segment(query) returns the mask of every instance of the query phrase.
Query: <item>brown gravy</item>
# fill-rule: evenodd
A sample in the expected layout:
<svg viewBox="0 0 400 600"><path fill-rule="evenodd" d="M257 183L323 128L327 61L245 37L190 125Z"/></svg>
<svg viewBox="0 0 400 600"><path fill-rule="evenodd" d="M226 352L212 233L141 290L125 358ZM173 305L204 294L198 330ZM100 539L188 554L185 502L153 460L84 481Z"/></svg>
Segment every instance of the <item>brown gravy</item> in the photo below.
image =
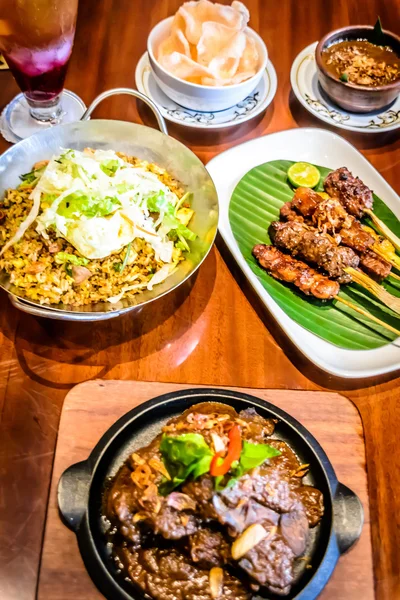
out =
<svg viewBox="0 0 400 600"><path fill-rule="evenodd" d="M344 41L336 43L322 52L322 59L325 67L334 77L346 82L369 87L375 87L391 83L400 79L400 58L393 49L387 46L379 46L366 41L354 40L352 41Z"/></svg>

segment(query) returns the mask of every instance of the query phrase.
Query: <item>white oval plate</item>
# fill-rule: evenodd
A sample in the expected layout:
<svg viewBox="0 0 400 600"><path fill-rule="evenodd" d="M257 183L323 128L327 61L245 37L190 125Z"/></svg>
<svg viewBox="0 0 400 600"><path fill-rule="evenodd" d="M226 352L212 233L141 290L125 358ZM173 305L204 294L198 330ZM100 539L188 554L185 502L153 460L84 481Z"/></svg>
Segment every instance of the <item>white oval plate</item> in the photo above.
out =
<svg viewBox="0 0 400 600"><path fill-rule="evenodd" d="M271 134L249 141L229 149L212 159L206 166L214 182L218 193L220 210L219 231L238 264L261 300L275 318L291 340L304 355L320 368L336 376L347 378L361 378L374 376L400 369L400 338L381 348L370 350L349 350L338 347L320 338L302 327L290 318L271 297L247 264L233 236L229 221L229 203L234 189L242 177L252 168L269 161L281 159L308 162L335 169L345 165L356 175L360 177L386 204L400 219L400 201L399 197L372 165L348 142L336 134L326 130L311 128L299 128Z"/></svg>
<svg viewBox="0 0 400 600"><path fill-rule="evenodd" d="M157 105L165 118L177 124L194 128L207 129L220 129L235 126L253 118L265 110L272 101L275 95L277 87L277 78L275 69L269 60L263 77L258 85L252 93L240 103L226 110L213 112L202 112L184 108L166 96L158 86L153 76L147 52L139 60L136 68L135 77L137 89L152 99Z"/></svg>
<svg viewBox="0 0 400 600"><path fill-rule="evenodd" d="M400 127L400 97L388 108L371 113L361 114L346 112L331 101L323 91L318 82L318 74L315 56L315 51L318 41L302 50L293 62L290 75L293 92L302 105L312 114L319 119L336 127L362 133L375 133L391 131Z"/></svg>

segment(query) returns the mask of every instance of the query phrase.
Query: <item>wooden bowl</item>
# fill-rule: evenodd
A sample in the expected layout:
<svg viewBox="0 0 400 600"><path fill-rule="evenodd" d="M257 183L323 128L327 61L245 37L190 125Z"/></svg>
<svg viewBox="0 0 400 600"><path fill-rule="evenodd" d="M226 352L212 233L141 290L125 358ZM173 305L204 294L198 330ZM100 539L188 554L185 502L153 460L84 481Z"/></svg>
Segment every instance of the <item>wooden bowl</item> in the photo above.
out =
<svg viewBox="0 0 400 600"><path fill-rule="evenodd" d="M365 40L370 41L374 28L370 26L357 25L342 28L329 33L321 39L316 49L316 61L320 85L329 98L340 107L348 111L358 113L367 113L380 110L392 103L400 93L400 80L384 85L375 87L368 87L342 81L334 77L326 68L322 59L322 52L327 48L340 41ZM384 29L383 44L389 46L400 56L400 37Z"/></svg>

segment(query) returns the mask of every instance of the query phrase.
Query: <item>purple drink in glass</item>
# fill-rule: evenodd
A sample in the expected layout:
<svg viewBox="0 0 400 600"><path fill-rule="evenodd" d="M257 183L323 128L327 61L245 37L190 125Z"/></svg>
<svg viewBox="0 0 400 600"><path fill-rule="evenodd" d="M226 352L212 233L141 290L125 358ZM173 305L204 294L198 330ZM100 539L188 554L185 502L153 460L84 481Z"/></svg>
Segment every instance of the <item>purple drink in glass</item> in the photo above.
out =
<svg viewBox="0 0 400 600"><path fill-rule="evenodd" d="M0 13L0 47L12 72L28 103L31 116L39 122L57 123L62 115L60 100L74 39L78 0L1 0Z"/></svg>
<svg viewBox="0 0 400 600"><path fill-rule="evenodd" d="M52 101L59 96L63 89L69 60L72 49L72 40L65 39L61 44L49 46L47 49L38 49L16 48L5 56L11 70L19 86L24 93L27 100L33 102L43 102Z"/></svg>

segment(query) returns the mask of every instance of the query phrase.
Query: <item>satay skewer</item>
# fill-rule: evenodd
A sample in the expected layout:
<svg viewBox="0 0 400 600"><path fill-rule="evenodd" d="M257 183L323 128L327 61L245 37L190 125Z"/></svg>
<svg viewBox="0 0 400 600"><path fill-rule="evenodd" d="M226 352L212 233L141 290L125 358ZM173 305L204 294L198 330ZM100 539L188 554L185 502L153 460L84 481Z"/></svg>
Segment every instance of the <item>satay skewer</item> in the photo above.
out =
<svg viewBox="0 0 400 600"><path fill-rule="evenodd" d="M324 184L324 188L330 197L337 198L350 215L360 218L364 215L369 216L376 227L384 237L388 239L399 252L400 250L400 240L381 219L378 218L373 211L373 193L358 177L354 177L346 167L343 167L331 172L325 179Z"/></svg>
<svg viewBox="0 0 400 600"><path fill-rule="evenodd" d="M337 198L325 198L320 194L308 188L299 187L296 191L291 201L284 204L280 210L281 218L285 220L299 220L315 227L321 232L334 235L342 245L352 248L360 257L360 268L373 277L380 281L389 276L392 267L400 269L400 258L395 254L393 246L387 240L383 240L372 228L365 226L357 219L349 214Z"/></svg>
<svg viewBox="0 0 400 600"><path fill-rule="evenodd" d="M400 337L400 331L371 314L367 311L352 303L338 296L340 289L339 283L328 278L310 267L305 263L285 254L275 247L270 245L258 244L253 249L253 254L261 266L276 279L282 281L293 284L305 294L313 296L321 300L334 300L340 302L384 328Z"/></svg>
<svg viewBox="0 0 400 600"><path fill-rule="evenodd" d="M269 230L270 236L275 246L289 252L295 258L299 258L322 269L330 278L337 279L339 283L349 283L353 281L363 287L396 313L400 315L400 298L394 296L361 271L357 270L359 258L351 248L339 246L329 234L322 233L315 229L297 221L289 222L282 222L276 221L271 223Z"/></svg>

